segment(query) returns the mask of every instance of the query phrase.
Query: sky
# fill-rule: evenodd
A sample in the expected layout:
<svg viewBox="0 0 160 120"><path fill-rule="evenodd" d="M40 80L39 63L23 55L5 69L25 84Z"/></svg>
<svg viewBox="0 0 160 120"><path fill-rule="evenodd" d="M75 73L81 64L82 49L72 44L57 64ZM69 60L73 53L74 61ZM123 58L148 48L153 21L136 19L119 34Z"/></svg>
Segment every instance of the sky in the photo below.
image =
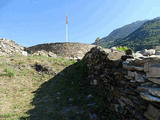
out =
<svg viewBox="0 0 160 120"><path fill-rule="evenodd" d="M65 42L66 19L66 15L68 15L69 21L69 42L93 43L96 38L99 37L101 38L106 36L115 29L127 24L134 22L138 20L152 19L160 16L160 0L0 0L0 38L7 38L14 41L19 44L26 47L31 46L38 44L46 43Z"/></svg>

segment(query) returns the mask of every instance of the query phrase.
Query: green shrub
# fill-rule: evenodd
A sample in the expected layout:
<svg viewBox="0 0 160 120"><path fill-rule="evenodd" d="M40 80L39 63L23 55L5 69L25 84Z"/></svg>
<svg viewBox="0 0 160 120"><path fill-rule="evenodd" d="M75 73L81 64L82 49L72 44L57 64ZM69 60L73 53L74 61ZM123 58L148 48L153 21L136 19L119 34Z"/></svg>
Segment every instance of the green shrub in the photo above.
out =
<svg viewBox="0 0 160 120"><path fill-rule="evenodd" d="M118 50L123 51L125 51L129 49L129 48L125 46L120 46L115 48Z"/></svg>

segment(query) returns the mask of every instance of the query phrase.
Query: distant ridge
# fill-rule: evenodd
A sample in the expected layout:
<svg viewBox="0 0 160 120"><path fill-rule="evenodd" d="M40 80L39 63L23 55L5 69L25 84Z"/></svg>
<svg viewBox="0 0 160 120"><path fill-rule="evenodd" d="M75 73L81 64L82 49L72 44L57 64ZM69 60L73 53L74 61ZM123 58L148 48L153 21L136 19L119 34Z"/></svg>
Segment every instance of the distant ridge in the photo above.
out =
<svg viewBox="0 0 160 120"><path fill-rule="evenodd" d="M131 48L136 51L146 49L150 49L160 45L160 17L158 17L152 20L146 21L142 26L132 33L126 37L122 39L118 39L116 40L112 43L108 44L109 47L116 46L127 46Z"/></svg>
<svg viewBox="0 0 160 120"><path fill-rule="evenodd" d="M132 23L119 28L114 30L107 36L101 39L100 39L98 44L101 46L106 47L108 47L108 44L113 42L118 39L121 39L126 37L137 29L147 21L148 20L145 20L141 21L137 21Z"/></svg>

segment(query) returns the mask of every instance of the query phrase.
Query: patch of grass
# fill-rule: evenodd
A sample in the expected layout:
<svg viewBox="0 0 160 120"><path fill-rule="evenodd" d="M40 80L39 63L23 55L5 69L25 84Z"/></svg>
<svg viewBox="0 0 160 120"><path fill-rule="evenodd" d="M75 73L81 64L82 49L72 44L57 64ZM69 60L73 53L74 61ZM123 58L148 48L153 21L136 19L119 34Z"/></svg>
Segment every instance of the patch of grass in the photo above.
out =
<svg viewBox="0 0 160 120"><path fill-rule="evenodd" d="M129 48L125 46L120 46L115 48L118 50L123 51L125 51L129 49Z"/></svg>
<svg viewBox="0 0 160 120"><path fill-rule="evenodd" d="M26 63L23 61L19 61L18 64L20 65Z"/></svg>
<svg viewBox="0 0 160 120"><path fill-rule="evenodd" d="M16 73L15 69L14 69L10 67L7 68L3 71L6 73L1 73L0 76L4 76L13 77L17 74Z"/></svg>
<svg viewBox="0 0 160 120"><path fill-rule="evenodd" d="M14 77L16 72L15 69L9 67L5 69L6 75L6 76L13 77Z"/></svg>

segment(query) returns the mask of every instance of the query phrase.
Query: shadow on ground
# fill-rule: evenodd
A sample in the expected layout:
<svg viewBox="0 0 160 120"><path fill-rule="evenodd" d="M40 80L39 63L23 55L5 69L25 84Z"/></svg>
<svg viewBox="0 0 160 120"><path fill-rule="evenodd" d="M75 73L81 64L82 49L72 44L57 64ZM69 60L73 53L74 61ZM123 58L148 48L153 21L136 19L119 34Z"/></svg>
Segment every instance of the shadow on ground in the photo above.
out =
<svg viewBox="0 0 160 120"><path fill-rule="evenodd" d="M88 81L84 79L85 73L86 75L86 70L83 64L84 63L76 63L66 68L58 74L53 78L49 80L40 86L41 87L34 92L35 95L33 100L31 104L35 107L26 113L30 116L21 118L21 120L89 120L93 118L93 120L96 116L93 112L96 110L92 108L92 104L95 105L95 103L90 103L92 98L87 98L85 97L89 94L86 92L87 93L83 92L82 94L83 88L82 84L84 84L88 85ZM91 106L87 107L89 103Z"/></svg>

